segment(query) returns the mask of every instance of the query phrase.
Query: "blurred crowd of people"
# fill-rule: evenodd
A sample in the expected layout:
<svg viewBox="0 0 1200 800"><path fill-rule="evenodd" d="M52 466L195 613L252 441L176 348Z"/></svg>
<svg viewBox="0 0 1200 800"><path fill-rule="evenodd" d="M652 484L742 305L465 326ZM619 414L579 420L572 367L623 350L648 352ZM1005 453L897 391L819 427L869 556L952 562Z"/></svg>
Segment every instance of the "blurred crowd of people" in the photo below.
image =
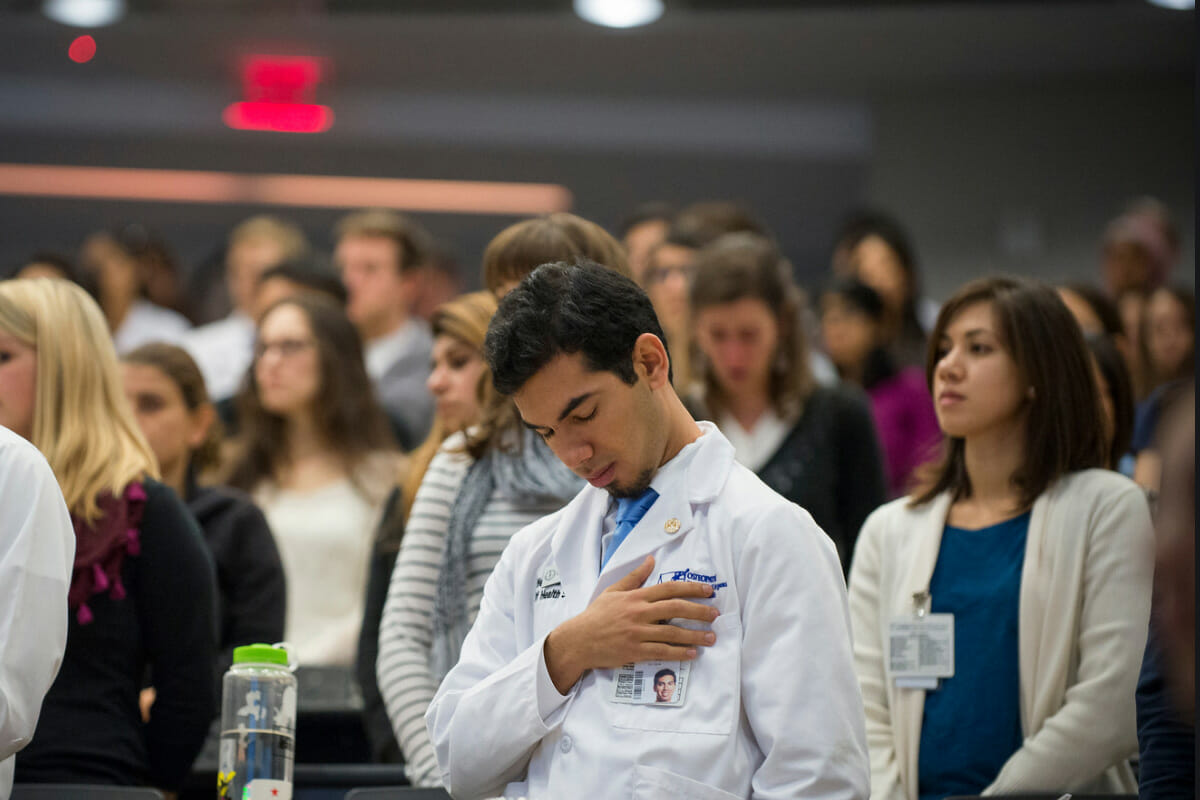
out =
<svg viewBox="0 0 1200 800"><path fill-rule="evenodd" d="M805 292L772 232L748 210L726 201L639 207L615 232L566 212L522 220L498 232L483 254L480 291L460 293L466 281L419 222L391 210L361 210L339 220L328 258L287 218L257 215L229 231L222 281L185 275L167 243L139 224L93 234L72 254L39 251L0 282L0 423L41 451L61 491L75 554L61 589L67 627L54 624L54 603L17 605L15 575L35 557L0 553L0 665L38 638L66 649L33 727L2 740L30 742L15 758L16 781L181 785L213 722L220 677L240 644L287 641L300 665L353 669L365 697L364 724L375 761L402 762L412 784L437 786L442 779L424 716L476 617L487 579L515 531L564 505L585 484L556 458L492 384L482 342L499 301L542 263L591 261L632 278L649 297L665 335L675 389L695 418L712 421L764 484L807 510L835 544L848 580L856 665L865 703L875 796L913 799L983 791L1136 791L1130 760L1139 752L1144 792L1172 785L1191 734L1194 575L1184 573L1194 544L1192 464L1195 313L1193 289L1175 282L1181 239L1163 204L1139 198L1102 231L1096 284L1045 285L1002 277L969 282L941 306L923 291L916 247L898 219L873 209L847 216L831 247L827 283ZM933 586L934 611L959 613L959 680L920 699L886 679L888 618L910 610L914 585ZM1155 504L1162 589L1152 615ZM987 407L956 415L960 393ZM2 496L0 526L14 506Z"/></svg>

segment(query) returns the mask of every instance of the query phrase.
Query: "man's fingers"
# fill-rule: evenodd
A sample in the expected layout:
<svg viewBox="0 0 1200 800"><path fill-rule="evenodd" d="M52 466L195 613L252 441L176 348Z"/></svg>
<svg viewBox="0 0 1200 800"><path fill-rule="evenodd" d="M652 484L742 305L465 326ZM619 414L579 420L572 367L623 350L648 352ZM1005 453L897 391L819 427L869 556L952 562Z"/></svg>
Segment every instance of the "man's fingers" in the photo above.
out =
<svg viewBox="0 0 1200 800"><path fill-rule="evenodd" d="M651 621L667 620L675 618L680 618L712 623L719 615L717 609L700 603L688 600L675 598L656 602L650 605L647 612Z"/></svg>
<svg viewBox="0 0 1200 800"><path fill-rule="evenodd" d="M628 591L636 589L642 586L653 570L654 562L653 556L648 556L639 566L608 588L606 591Z"/></svg>
<svg viewBox="0 0 1200 800"><path fill-rule="evenodd" d="M648 642L641 647L635 661L639 662L655 660L670 661L687 661L694 660L698 654L698 649L694 647Z"/></svg>
<svg viewBox="0 0 1200 800"><path fill-rule="evenodd" d="M645 642L653 642L694 647L709 646L715 643L715 634L707 630L695 630L667 624L647 626L640 630L640 634Z"/></svg>
<svg viewBox="0 0 1200 800"><path fill-rule="evenodd" d="M691 597L706 598L712 596L712 588L709 584L691 581L670 581L647 587L643 591L645 600L652 602L673 598L686 598Z"/></svg>

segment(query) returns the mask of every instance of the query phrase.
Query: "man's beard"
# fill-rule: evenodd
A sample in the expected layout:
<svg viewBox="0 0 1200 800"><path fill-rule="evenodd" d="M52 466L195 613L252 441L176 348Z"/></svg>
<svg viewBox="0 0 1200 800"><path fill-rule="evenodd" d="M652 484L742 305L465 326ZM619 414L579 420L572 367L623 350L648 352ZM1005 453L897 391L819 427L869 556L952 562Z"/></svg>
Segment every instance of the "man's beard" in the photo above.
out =
<svg viewBox="0 0 1200 800"><path fill-rule="evenodd" d="M637 479L632 484L624 485L618 485L614 482L609 484L605 489L613 498L636 498L643 494L649 487L654 475L654 470L647 469L638 475Z"/></svg>

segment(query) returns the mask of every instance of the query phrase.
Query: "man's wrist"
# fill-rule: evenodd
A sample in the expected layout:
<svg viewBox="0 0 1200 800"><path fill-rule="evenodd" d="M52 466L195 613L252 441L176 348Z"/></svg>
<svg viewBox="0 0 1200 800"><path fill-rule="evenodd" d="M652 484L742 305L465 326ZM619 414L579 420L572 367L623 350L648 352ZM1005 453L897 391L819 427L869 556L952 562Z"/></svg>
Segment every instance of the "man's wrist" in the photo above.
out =
<svg viewBox="0 0 1200 800"><path fill-rule="evenodd" d="M548 675L559 694L565 695L580 678L586 667L579 663L578 655L571 643L569 631L565 629L567 622L550 632L545 641L544 648L544 657Z"/></svg>

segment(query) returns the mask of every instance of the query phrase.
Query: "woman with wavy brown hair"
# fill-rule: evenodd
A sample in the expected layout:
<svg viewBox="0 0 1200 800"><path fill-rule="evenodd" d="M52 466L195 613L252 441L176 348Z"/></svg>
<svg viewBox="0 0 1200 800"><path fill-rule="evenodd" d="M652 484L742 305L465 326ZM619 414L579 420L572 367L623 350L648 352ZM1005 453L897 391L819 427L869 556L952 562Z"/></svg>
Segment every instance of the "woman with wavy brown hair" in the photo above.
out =
<svg viewBox="0 0 1200 800"><path fill-rule="evenodd" d="M226 483L251 494L267 518L282 558L287 584L286 638L292 645L300 665L352 665L361 624L369 558L382 506L398 466L385 414L377 402L363 363L362 347L355 329L339 306L321 297L303 294L279 301L261 315L252 367L237 399L241 429Z"/></svg>
<svg viewBox="0 0 1200 800"><path fill-rule="evenodd" d="M68 598L70 612L67 647L59 674L45 699L33 741L16 759L16 782L88 783L155 786L170 791L179 788L200 748L215 712L214 574L197 525L176 495L159 480L159 468L123 394L116 356L101 309L82 288L60 279L0 281L0 423L34 443L53 468L75 527L75 558ZM145 723L137 701L147 673L153 678L159 698Z"/></svg>
<svg viewBox="0 0 1200 800"><path fill-rule="evenodd" d="M772 489L806 509L837 546L843 569L847 569L862 520L886 498L883 462L869 403L862 391L845 385L819 386L811 373L799 311L800 297L791 277L791 267L772 242L753 233L728 233L696 253L691 299L695 343L703 357L694 373L700 384L700 394L689 399L699 418L711 419L734 446L737 460L755 472Z"/></svg>

